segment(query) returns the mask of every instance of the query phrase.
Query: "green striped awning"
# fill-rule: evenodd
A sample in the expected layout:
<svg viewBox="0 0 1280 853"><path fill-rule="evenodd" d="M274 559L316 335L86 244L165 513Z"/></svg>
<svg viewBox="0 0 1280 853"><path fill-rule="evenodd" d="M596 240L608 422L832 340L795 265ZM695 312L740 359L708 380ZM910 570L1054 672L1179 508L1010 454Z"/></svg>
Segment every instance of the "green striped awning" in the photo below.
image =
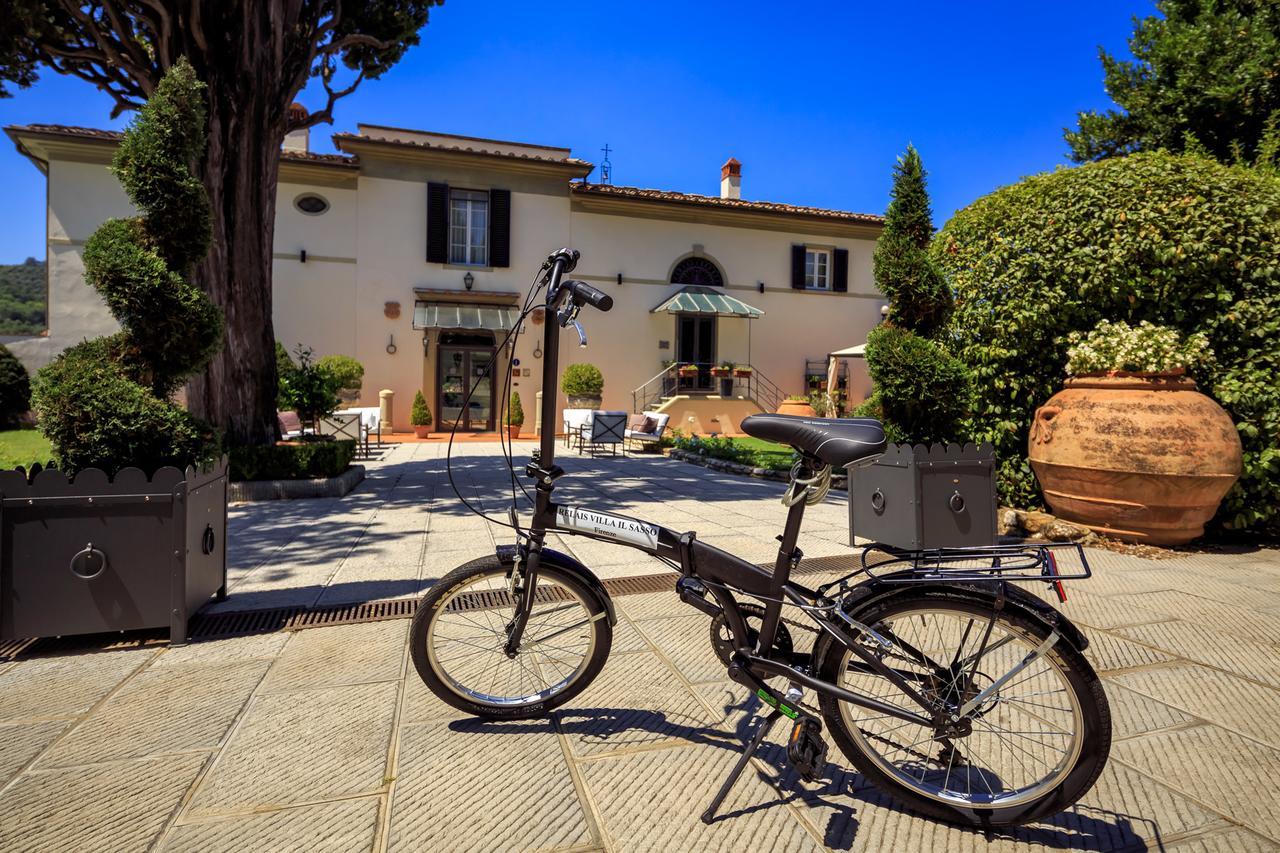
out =
<svg viewBox="0 0 1280 853"><path fill-rule="evenodd" d="M651 313L680 313L740 317L751 319L759 318L764 312L712 287L699 285L690 285L682 288L653 309Z"/></svg>
<svg viewBox="0 0 1280 853"><path fill-rule="evenodd" d="M420 300L415 302L413 322L413 329L479 329L497 331L507 331L513 327L519 314L517 307L504 305L433 302Z"/></svg>

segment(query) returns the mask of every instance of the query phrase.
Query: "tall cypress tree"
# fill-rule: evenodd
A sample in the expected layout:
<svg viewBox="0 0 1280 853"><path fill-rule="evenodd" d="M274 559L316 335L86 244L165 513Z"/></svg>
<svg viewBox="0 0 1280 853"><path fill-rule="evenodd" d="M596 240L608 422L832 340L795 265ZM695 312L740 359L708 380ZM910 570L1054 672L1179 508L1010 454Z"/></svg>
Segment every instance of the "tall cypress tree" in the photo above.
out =
<svg viewBox="0 0 1280 853"><path fill-rule="evenodd" d="M936 340L953 307L953 298L945 277L926 252L933 230L925 173L919 153L910 145L895 166L891 200L873 259L875 281L891 302L887 321L868 336L866 358L875 389L873 396L858 409L857 414L877 417L884 423L888 436L895 442L927 443L959 440L959 422L967 408L969 382L966 368Z"/></svg>

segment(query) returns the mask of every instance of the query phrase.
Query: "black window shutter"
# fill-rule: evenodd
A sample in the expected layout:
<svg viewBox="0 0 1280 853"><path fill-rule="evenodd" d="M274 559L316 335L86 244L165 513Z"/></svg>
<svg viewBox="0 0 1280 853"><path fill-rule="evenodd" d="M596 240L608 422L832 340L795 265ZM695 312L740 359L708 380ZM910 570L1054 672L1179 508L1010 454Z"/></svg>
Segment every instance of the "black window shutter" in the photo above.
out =
<svg viewBox="0 0 1280 853"><path fill-rule="evenodd" d="M848 249L835 248L833 254L833 290L836 292L848 292Z"/></svg>
<svg viewBox="0 0 1280 853"><path fill-rule="evenodd" d="M449 186L442 183L427 183L427 242L426 259L428 263L448 263L449 203Z"/></svg>
<svg viewBox="0 0 1280 853"><path fill-rule="evenodd" d="M802 244L793 244L791 248L791 288L801 290L805 288L805 274L806 246Z"/></svg>
<svg viewBox="0 0 1280 853"><path fill-rule="evenodd" d="M490 255L489 259L491 267L510 267L511 205L511 194L509 190L501 189L491 189L489 193L490 199Z"/></svg>

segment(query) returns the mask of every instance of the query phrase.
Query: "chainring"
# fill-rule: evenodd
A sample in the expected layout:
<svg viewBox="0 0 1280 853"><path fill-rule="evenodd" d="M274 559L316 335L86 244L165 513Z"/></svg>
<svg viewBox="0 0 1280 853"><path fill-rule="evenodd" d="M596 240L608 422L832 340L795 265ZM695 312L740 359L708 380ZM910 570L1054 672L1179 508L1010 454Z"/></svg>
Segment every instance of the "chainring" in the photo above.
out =
<svg viewBox="0 0 1280 853"><path fill-rule="evenodd" d="M736 649L733 644L733 639L725 615L722 613L713 618L710 627L710 637L712 646L717 656L724 665L728 666ZM763 607L753 604L739 604L738 608L747 625L749 643L753 648L759 637L759 632L763 624L765 612ZM780 621L774 643L774 649L785 654L790 654L793 650L793 642L791 634L786 625Z"/></svg>

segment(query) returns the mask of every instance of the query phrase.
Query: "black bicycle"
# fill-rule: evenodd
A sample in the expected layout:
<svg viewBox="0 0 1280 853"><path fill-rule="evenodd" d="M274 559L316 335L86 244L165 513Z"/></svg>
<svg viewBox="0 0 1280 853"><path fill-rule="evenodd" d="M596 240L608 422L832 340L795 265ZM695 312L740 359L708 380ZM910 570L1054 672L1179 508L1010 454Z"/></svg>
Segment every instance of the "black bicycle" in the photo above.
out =
<svg viewBox="0 0 1280 853"><path fill-rule="evenodd" d="M885 435L878 421L754 415L740 424L746 434L789 445L799 454L782 502L788 507L776 562L768 571L682 532L596 508L553 503L554 482L565 473L554 461L555 394L543 396L541 445L523 471L534 482L532 521L522 529L514 504L507 520L517 542L451 571L426 593L412 623L413 662L425 683L442 701L479 718L508 719L544 715L585 691L607 660L616 619L613 604L598 578L577 560L544 546L548 530L627 545L659 558L678 571L678 598L712 617L711 640L731 679L748 687L770 709L705 814L708 823L773 724L783 715L794 721L786 755L806 780L819 778L827 754L822 721L845 756L869 779L918 812L947 821L985 827L1021 824L1067 809L1088 791L1103 770L1111 742L1110 713L1101 683L1082 653L1088 641L1068 619L1015 581L1045 582L1062 594L1062 581L1091 575L1083 550L1076 546L1012 545L908 553L876 544L865 549L856 571L812 589L790 580L803 555L797 545L805 508L826 496L833 469L869 463L885 450ZM610 310L613 298L584 282L564 279L577 263L578 252L564 248L549 256L526 299L521 320L539 307L545 310L542 388L557 388L559 330L577 322L582 307ZM797 652L782 612L788 607L812 621L819 634L810 653ZM1070 549L1079 569L1061 571L1062 549ZM818 694L819 709L803 703L806 688Z"/></svg>

